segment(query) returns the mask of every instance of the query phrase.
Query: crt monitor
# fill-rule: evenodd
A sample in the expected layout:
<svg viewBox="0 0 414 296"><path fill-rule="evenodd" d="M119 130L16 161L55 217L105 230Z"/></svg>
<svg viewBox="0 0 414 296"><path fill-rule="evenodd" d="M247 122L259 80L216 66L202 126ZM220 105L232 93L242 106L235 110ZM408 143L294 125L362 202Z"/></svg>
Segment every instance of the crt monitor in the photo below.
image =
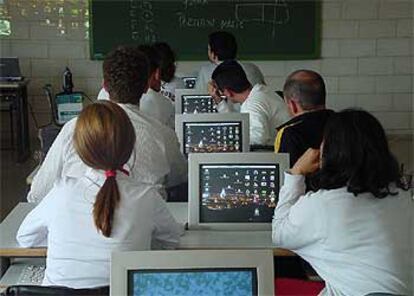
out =
<svg viewBox="0 0 414 296"><path fill-rule="evenodd" d="M212 97L208 94L201 93L199 90L185 89L177 89L175 99L175 108L176 114L186 114L209 113L217 113L215 103Z"/></svg>
<svg viewBox="0 0 414 296"><path fill-rule="evenodd" d="M279 154L264 152L248 153L226 154L221 153L215 154L191 154L189 158L189 225L189 229L226 230L270 230L274 210L278 201L279 191L283 183L283 172L289 168L289 154Z"/></svg>
<svg viewBox="0 0 414 296"><path fill-rule="evenodd" d="M197 77L193 76L188 76L180 78L183 80L184 85L186 89L194 89L196 85L196 83Z"/></svg>
<svg viewBox="0 0 414 296"><path fill-rule="evenodd" d="M156 295L190 296L197 295L232 296L274 295L273 262L273 255L271 250L194 250L184 251L176 250L174 251L157 251L125 252L113 253L111 260L111 272L110 295L128 295L133 296Z"/></svg>
<svg viewBox="0 0 414 296"><path fill-rule="evenodd" d="M249 151L249 119L248 114L236 113L228 113L220 114L188 114L176 115L175 129L180 143L183 154L187 156L191 153L241 152L245 152Z"/></svg>
<svg viewBox="0 0 414 296"><path fill-rule="evenodd" d="M83 108L83 93L79 92L75 92L67 93L64 92L56 94L54 105L55 103L56 120L57 124L62 125L64 124L73 118L78 116L81 112Z"/></svg>

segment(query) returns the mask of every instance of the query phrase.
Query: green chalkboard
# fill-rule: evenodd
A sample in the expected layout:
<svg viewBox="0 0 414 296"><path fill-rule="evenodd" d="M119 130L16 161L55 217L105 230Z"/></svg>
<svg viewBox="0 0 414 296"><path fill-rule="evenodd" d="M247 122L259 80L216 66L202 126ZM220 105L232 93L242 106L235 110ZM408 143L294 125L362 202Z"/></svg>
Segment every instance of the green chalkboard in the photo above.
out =
<svg viewBox="0 0 414 296"><path fill-rule="evenodd" d="M256 1L234 0L90 0L90 45L92 59L102 59L106 53L118 45L150 43L157 41L167 41L177 53L179 60L206 60L208 34L214 31L221 30L232 32L236 37L239 48L238 58L244 60L308 59L320 58L320 1L276 0L262 0Z"/></svg>

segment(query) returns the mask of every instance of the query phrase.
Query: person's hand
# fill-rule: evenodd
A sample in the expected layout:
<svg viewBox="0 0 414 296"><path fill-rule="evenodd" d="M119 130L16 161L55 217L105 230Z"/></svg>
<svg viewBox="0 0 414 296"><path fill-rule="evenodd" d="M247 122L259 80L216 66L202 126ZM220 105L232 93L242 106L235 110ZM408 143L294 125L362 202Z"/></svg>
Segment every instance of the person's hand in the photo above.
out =
<svg viewBox="0 0 414 296"><path fill-rule="evenodd" d="M291 174L296 175L307 175L314 172L319 169L320 161L320 151L319 149L315 149L309 148L297 161L294 165L292 169L290 171Z"/></svg>
<svg viewBox="0 0 414 296"><path fill-rule="evenodd" d="M211 81L208 82L208 92L210 96L212 96L213 99L216 104L220 103L221 99L222 100L219 94L218 88L215 82L211 80Z"/></svg>

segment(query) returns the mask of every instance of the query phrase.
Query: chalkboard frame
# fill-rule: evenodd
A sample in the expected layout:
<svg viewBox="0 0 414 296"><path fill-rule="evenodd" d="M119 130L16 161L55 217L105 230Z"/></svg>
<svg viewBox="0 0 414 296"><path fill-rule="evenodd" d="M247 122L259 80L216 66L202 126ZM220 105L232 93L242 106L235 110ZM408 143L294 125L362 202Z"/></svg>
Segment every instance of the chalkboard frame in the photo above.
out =
<svg viewBox="0 0 414 296"><path fill-rule="evenodd" d="M279 54L275 53L269 54L260 54L260 56L254 54L250 54L238 53L238 60L245 61L267 61L278 60L282 61L287 60L313 60L321 58L322 25L322 2L318 0L313 0L315 5L315 15L314 30L315 34L313 39L314 45L314 50L306 54ZM104 54L99 54L95 53L95 48L93 34L93 30L92 23L93 25L92 0L88 0L89 20L89 42L90 60L102 60L105 58ZM186 53L184 58L177 51L177 61L201 61L207 59L207 52L205 59L200 59L199 54ZM128 45L134 45L133 43Z"/></svg>

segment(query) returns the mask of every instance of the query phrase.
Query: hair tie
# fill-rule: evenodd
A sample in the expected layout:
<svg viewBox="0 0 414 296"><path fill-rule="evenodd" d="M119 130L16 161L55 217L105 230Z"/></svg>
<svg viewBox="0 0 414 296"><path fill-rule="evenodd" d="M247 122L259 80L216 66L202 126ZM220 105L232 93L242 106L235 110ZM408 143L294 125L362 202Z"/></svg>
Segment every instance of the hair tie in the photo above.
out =
<svg viewBox="0 0 414 296"><path fill-rule="evenodd" d="M116 170L106 170L105 173L106 178L113 177L115 177L117 173L116 174ZM129 176L129 172L126 169L122 168L117 169L126 175Z"/></svg>
<svg viewBox="0 0 414 296"><path fill-rule="evenodd" d="M116 175L116 170L106 170L105 173L106 178L115 177Z"/></svg>

